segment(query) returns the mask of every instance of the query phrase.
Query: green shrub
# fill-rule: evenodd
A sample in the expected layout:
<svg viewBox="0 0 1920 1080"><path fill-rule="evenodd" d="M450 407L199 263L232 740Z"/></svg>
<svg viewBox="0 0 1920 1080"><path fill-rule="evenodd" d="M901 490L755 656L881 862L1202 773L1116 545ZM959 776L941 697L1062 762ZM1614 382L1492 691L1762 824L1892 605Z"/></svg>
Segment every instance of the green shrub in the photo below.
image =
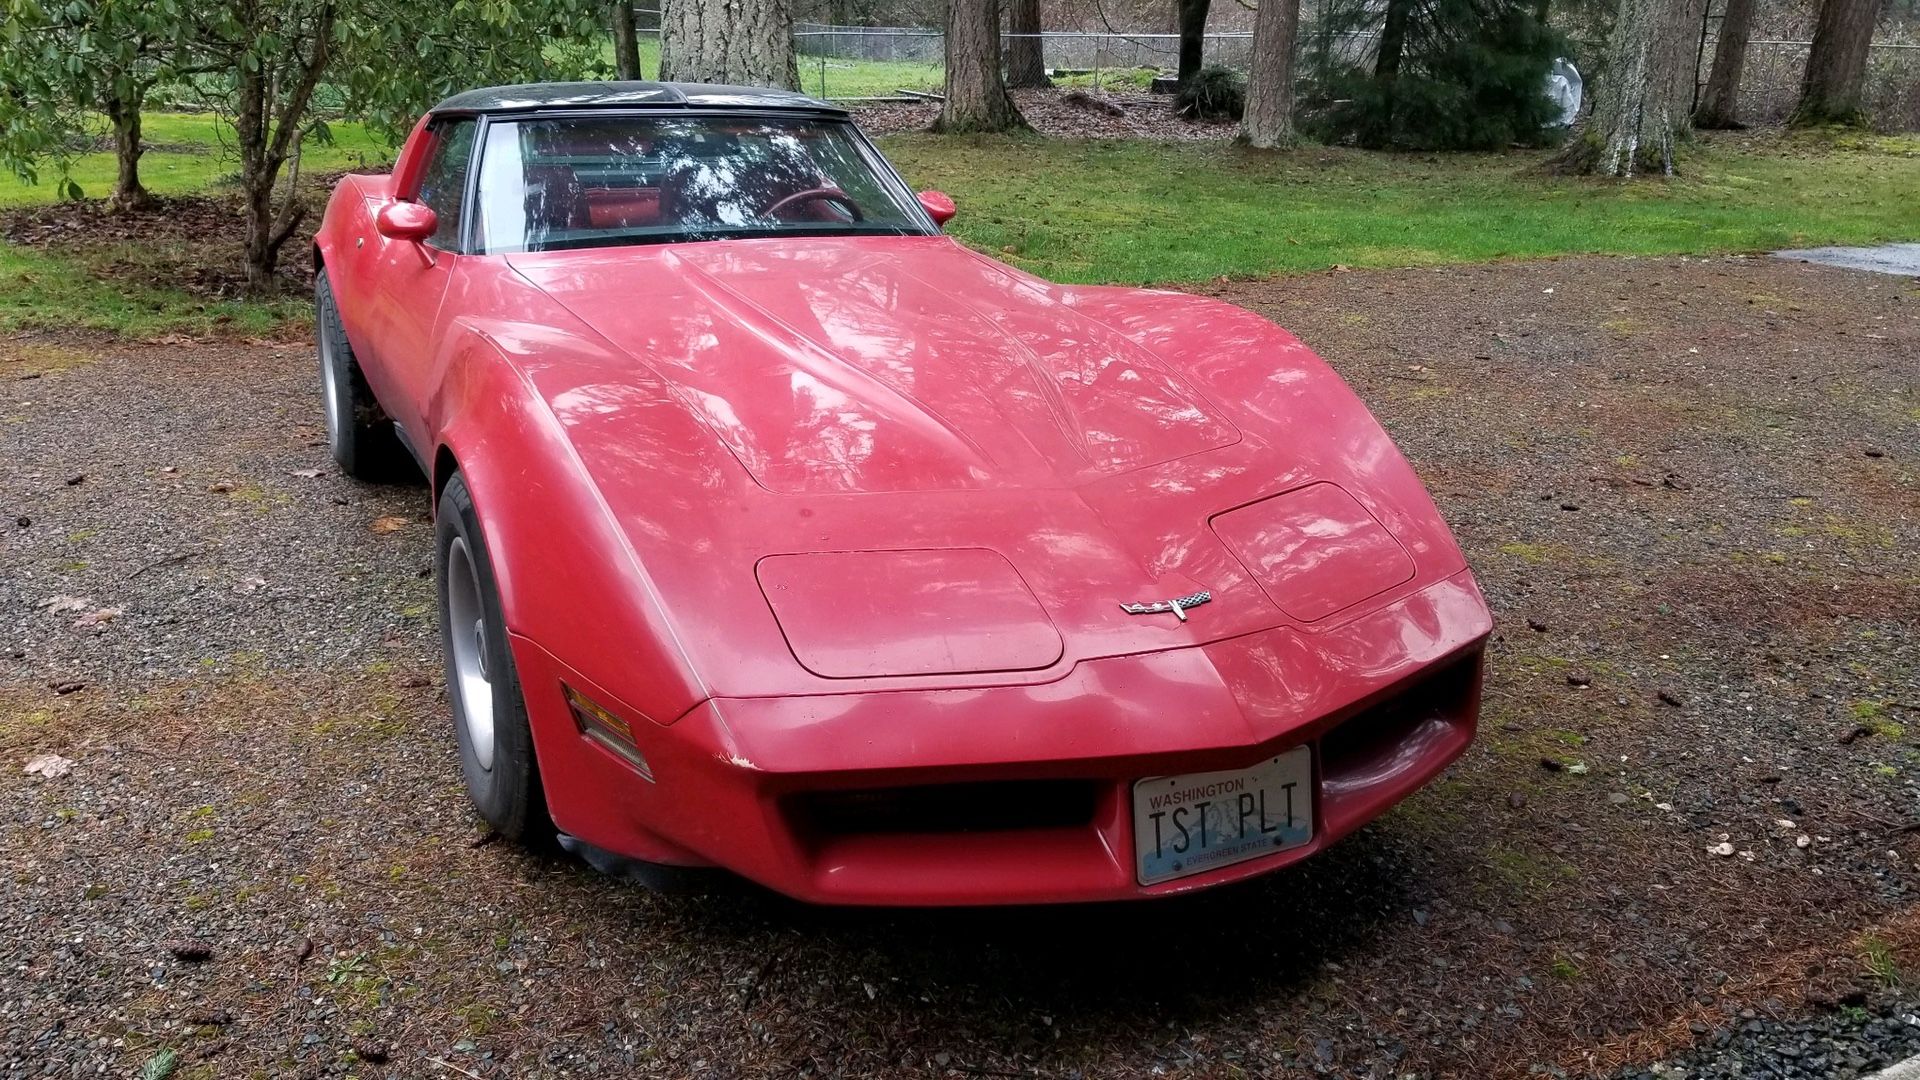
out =
<svg viewBox="0 0 1920 1080"><path fill-rule="evenodd" d="M1190 119L1217 120L1239 120L1244 112L1245 86L1242 76L1230 69L1217 66L1208 66L1195 73L1178 91L1175 98L1176 112Z"/></svg>
<svg viewBox="0 0 1920 1080"><path fill-rule="evenodd" d="M1337 0L1330 21L1337 33L1316 36L1307 59L1308 80L1299 110L1302 129L1323 142L1381 149L1498 151L1512 145L1547 146L1562 139L1564 130L1552 125L1558 109L1545 95L1545 80L1554 57L1565 54L1566 40L1540 22L1528 4L1515 0L1390 0L1381 6L1363 0ZM1366 33L1381 43L1374 55L1342 55L1342 48ZM1397 65L1383 62L1387 52L1397 52ZM1401 23L1396 34L1388 20L1397 14Z"/></svg>

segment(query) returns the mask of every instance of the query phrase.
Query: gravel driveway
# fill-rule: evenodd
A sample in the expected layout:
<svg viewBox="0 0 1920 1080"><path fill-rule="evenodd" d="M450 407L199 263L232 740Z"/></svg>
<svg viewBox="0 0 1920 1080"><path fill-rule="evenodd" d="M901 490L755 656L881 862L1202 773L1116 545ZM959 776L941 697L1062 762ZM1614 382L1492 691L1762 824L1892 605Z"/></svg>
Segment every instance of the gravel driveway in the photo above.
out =
<svg viewBox="0 0 1920 1080"><path fill-rule="evenodd" d="M173 1076L1288 1076L1738 1075L1708 1061L1773 1062L1762 1075L1852 1076L1915 1050L1898 977L1920 960L1914 890L1920 811L1920 286L1909 280L1771 260L1581 260L1318 276L1213 288L1274 317L1320 349L1377 408L1454 522L1498 617L1481 741L1440 783L1301 868L1189 900L1093 909L946 913L808 910L745 887L665 897L488 840L465 806L439 681L423 492L352 484L327 467L306 345L106 342L55 337L0 339L0 874L0 1076L127 1074L172 1062Z"/></svg>

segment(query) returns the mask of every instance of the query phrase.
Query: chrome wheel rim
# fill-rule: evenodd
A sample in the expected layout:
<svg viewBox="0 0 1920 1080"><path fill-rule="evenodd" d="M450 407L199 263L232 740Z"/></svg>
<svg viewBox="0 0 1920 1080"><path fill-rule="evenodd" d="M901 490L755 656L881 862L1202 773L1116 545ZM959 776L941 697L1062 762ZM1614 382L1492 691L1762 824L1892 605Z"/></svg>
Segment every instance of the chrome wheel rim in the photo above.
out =
<svg viewBox="0 0 1920 1080"><path fill-rule="evenodd" d="M464 727L473 756L481 769L490 771L494 756L493 689L487 667L489 633L482 603L477 568L465 539L457 536L450 541L446 564L446 624L451 658L454 706L458 722Z"/></svg>
<svg viewBox="0 0 1920 1080"><path fill-rule="evenodd" d="M321 312L318 335L319 349L322 370L323 396L326 432L330 448L337 448L342 425L340 380L336 368L338 363L331 337L325 330L325 312Z"/></svg>

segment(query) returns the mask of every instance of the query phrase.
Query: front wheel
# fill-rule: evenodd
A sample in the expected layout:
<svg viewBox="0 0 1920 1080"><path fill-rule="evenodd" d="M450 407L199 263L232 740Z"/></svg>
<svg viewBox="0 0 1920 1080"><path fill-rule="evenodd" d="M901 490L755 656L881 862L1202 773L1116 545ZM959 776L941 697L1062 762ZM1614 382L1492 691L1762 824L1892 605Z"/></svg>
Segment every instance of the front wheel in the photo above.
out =
<svg viewBox="0 0 1920 1080"><path fill-rule="evenodd" d="M471 800L486 822L506 838L541 847L552 837L527 711L513 662L488 551L465 479L457 472L448 481L439 500L436 525L436 564L447 687L463 774Z"/></svg>

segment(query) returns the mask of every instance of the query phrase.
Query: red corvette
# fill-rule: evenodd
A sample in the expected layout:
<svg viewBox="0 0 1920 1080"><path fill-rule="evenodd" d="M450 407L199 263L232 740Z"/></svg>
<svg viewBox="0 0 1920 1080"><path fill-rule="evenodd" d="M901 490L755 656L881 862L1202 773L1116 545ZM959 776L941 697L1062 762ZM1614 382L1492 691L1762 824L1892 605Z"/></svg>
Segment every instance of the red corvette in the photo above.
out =
<svg viewBox="0 0 1920 1080"><path fill-rule="evenodd" d="M418 124L390 176L349 175L334 192L316 241L316 306L329 442L347 473L373 478L411 460L431 479L449 693L464 776L480 814L506 837L560 836L599 865L718 866L810 902L937 905L1100 900L1168 895L1273 871L1327 847L1433 778L1473 737L1490 617L1462 556L1420 482L1358 399L1297 339L1242 309L1179 293L1050 284L968 250L940 232L954 205L939 193L914 194L839 109L789 93L725 87L600 83L489 88L448 98Z"/></svg>

